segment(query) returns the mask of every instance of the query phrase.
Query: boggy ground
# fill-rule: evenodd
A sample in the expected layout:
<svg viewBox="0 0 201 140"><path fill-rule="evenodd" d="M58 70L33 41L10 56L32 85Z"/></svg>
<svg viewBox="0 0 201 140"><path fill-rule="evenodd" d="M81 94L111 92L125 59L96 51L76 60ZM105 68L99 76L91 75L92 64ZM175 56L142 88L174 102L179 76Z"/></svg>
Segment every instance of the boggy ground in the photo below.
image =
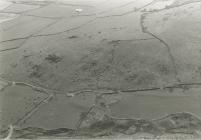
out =
<svg viewBox="0 0 201 140"><path fill-rule="evenodd" d="M29 1L21 0L1 1L0 12L0 73L1 79L0 83L1 109L0 119L2 137L7 136L9 130L13 130L12 137L17 138L67 137L82 138L96 137L119 138L139 138L144 137L153 138L199 138L200 134L201 98L200 92L201 80L201 39L200 16L201 0L127 0L122 1L108 0L91 1L75 0L33 0ZM76 9L83 9L79 13Z"/></svg>

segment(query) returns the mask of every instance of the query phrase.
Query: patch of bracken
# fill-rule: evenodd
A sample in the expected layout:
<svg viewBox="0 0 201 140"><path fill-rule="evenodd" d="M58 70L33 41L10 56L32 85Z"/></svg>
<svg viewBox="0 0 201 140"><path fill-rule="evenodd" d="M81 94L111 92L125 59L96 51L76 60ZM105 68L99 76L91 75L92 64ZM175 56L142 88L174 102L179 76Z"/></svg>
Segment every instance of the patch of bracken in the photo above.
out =
<svg viewBox="0 0 201 140"><path fill-rule="evenodd" d="M50 54L44 59L51 63L57 63L61 61L62 59L63 58L54 54Z"/></svg>
<svg viewBox="0 0 201 140"><path fill-rule="evenodd" d="M70 39L74 39L79 37L75 35L67 37Z"/></svg>
<svg viewBox="0 0 201 140"><path fill-rule="evenodd" d="M31 73L29 75L30 78L40 78L42 75L42 71L41 73L42 68L41 65L33 65L31 68Z"/></svg>

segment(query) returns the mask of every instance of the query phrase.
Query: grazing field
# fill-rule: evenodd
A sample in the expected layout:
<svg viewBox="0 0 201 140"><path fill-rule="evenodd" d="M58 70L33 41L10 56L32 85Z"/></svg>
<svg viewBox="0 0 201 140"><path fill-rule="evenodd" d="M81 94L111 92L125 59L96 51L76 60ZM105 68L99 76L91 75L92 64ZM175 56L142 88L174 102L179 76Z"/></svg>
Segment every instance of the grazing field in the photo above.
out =
<svg viewBox="0 0 201 140"><path fill-rule="evenodd" d="M152 139L201 139L201 133L201 25L201 1L197 0L86 0L0 0L0 134L1 138L38 139L57 139L76 138L80 139L93 138L120 139L124 138L133 139L147 138Z"/></svg>

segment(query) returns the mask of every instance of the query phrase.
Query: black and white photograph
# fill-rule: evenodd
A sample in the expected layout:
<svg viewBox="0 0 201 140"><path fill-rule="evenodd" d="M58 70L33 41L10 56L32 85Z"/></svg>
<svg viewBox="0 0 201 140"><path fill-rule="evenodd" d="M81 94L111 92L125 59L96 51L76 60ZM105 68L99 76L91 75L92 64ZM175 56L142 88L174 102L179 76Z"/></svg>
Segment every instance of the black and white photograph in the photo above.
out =
<svg viewBox="0 0 201 140"><path fill-rule="evenodd" d="M201 140L201 0L0 0L0 140L64 140L68 139L85 140L160 140Z"/></svg>

